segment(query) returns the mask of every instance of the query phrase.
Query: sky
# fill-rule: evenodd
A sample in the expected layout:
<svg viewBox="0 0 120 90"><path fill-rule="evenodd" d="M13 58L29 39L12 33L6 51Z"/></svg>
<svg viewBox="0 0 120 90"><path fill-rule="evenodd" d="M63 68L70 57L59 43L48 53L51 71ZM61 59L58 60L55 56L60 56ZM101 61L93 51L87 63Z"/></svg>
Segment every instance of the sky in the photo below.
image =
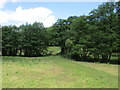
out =
<svg viewBox="0 0 120 90"><path fill-rule="evenodd" d="M17 0L14 0L10 1L4 1L0 2L0 25L15 25L20 26L21 24L25 24L27 22L31 24L35 22L35 21L43 23L45 27L49 27L53 25L57 20L58 19L66 19L70 16L75 16L88 15L90 11L97 8L98 6L99 5L103 3L104 2L20 2Z"/></svg>

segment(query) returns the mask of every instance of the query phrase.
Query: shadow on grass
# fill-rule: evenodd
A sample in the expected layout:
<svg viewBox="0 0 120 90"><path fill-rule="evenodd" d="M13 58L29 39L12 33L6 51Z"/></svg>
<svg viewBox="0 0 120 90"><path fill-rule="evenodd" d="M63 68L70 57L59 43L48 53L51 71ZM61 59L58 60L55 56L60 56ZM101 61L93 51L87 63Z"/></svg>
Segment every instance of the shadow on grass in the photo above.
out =
<svg viewBox="0 0 120 90"><path fill-rule="evenodd" d="M88 58L90 59L85 59L75 60L78 61L87 62L91 62L96 63L94 62L103 63L107 63L111 64L120 65L120 60L114 59L108 60L110 61L102 60L103 59L96 60L92 58Z"/></svg>
<svg viewBox="0 0 120 90"><path fill-rule="evenodd" d="M91 62L96 63L94 62L102 63L106 63L113 64L120 65L120 60L116 59L112 59L108 61L100 59L98 60L91 58L90 57L85 59L86 58L82 59L84 58L72 57L74 58L69 58L67 59L73 59L71 60L78 61L87 62ZM43 55L35 56L23 56L25 55L17 56L12 56L15 57L41 57L54 56L59 56L57 55L62 56L65 58L66 58L68 57L66 57L63 55L60 54L62 53L58 53L56 54L52 55L54 54Z"/></svg>

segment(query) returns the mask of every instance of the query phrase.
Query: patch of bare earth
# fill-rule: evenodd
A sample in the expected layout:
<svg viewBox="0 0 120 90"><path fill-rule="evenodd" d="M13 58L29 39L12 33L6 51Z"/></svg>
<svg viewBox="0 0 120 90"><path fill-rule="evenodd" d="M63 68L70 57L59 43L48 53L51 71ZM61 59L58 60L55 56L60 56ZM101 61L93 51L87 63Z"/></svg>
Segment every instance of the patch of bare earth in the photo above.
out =
<svg viewBox="0 0 120 90"><path fill-rule="evenodd" d="M65 70L62 68L56 65L52 65L54 66L50 66L52 67L48 69L48 72L52 74L57 75L64 74Z"/></svg>
<svg viewBox="0 0 120 90"><path fill-rule="evenodd" d="M62 77L58 80L65 82L71 82L76 80L78 78L68 76L64 76Z"/></svg>

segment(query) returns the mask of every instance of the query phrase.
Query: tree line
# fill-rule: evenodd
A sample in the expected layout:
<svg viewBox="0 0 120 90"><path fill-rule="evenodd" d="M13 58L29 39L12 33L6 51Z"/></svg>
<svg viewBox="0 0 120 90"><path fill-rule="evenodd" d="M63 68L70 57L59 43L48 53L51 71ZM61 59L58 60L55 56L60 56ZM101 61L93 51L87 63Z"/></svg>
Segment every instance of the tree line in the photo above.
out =
<svg viewBox="0 0 120 90"><path fill-rule="evenodd" d="M107 2L98 6L98 8L93 10L86 17L85 15L81 16L71 16L66 19L58 19L56 23L54 23L51 27L47 28L44 27L42 23L38 23L36 22L32 24L21 25L20 27L12 26L3 26L2 29L2 55L14 56L18 55L22 56L22 52L24 56L39 56L48 54L47 51L47 47L50 46L60 46L61 48L61 55L63 55L66 57L76 60L83 60L92 61L90 60L104 62L109 62L110 59L112 55L112 53L117 53L118 57L119 60L120 56L120 7L120 2ZM92 57L93 59L90 58Z"/></svg>
<svg viewBox="0 0 120 90"><path fill-rule="evenodd" d="M38 23L36 22L33 24L28 24L19 26L21 27L11 26L3 26L2 29L2 55L9 56L17 56L17 55L21 56L23 52L24 57L25 56L40 56L45 54L44 52L46 51L47 43L48 43L48 39L46 33L44 29L45 29L42 23Z"/></svg>

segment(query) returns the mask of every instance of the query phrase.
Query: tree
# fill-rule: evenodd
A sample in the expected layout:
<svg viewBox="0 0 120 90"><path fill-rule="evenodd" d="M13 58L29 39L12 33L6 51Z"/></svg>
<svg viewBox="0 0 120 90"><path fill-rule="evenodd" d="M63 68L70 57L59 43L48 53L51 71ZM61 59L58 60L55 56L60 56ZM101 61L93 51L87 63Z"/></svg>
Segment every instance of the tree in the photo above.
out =
<svg viewBox="0 0 120 90"><path fill-rule="evenodd" d="M22 35L21 33L22 41L22 46L24 53L25 56L39 56L44 54L44 52L46 49L48 43L48 39L46 33L44 29L44 27L42 23L38 23L37 22L33 23L33 24L34 25L28 24L21 26L22 32L21 31Z"/></svg>
<svg viewBox="0 0 120 90"><path fill-rule="evenodd" d="M17 53L18 47L17 49L18 45L18 34L17 30L18 32L18 27L14 26L3 26L2 29L2 55L6 55L15 56L17 55Z"/></svg>
<svg viewBox="0 0 120 90"><path fill-rule="evenodd" d="M20 26L19 28L15 26L3 26L2 29L2 40L3 38L2 43L2 52L3 50L2 55L4 55L15 56L19 54L19 55L23 55L21 54L24 53L24 56L37 56L44 55L47 51L48 39L47 34L44 29L44 27L42 23L38 23L36 22L32 24L28 24Z"/></svg>
<svg viewBox="0 0 120 90"><path fill-rule="evenodd" d="M61 53L64 54L65 52L65 41L68 39L65 37L66 33L65 33L68 29L69 31L69 22L68 24L66 20L58 19L58 20L53 26L53 31L57 34L56 38L58 41L59 45L61 48Z"/></svg>
<svg viewBox="0 0 120 90"><path fill-rule="evenodd" d="M90 12L90 19L91 25L94 24L97 28L97 30L93 32L95 33L93 34L92 35L92 39L95 47L93 48L97 48L93 50L97 50L96 49L100 52L98 53L101 54L102 58L105 62L110 60L111 55L114 48L114 47L116 40L116 36L117 36L115 32L115 30L116 24L115 26L116 15L114 11L115 11L115 3L113 2L106 2L108 3L104 3L97 8L99 9L96 9Z"/></svg>

